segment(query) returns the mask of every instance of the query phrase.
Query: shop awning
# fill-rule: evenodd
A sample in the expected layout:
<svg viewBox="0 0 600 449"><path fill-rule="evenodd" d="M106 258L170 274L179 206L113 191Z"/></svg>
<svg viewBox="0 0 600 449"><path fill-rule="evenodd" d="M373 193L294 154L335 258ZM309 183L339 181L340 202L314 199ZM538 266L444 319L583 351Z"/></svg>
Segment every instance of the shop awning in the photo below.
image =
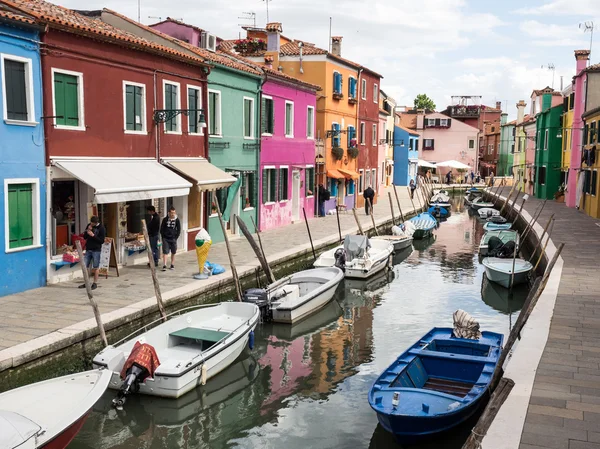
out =
<svg viewBox="0 0 600 449"><path fill-rule="evenodd" d="M95 192L95 202L99 204L141 200L156 198L183 196L188 195L192 184L188 181L162 165L153 159L117 158L86 158L78 159L59 158L51 160L53 164L93 188Z"/></svg>
<svg viewBox="0 0 600 449"><path fill-rule="evenodd" d="M436 165L427 161L419 159L418 162L418 166L426 168L436 168Z"/></svg>
<svg viewBox="0 0 600 449"><path fill-rule="evenodd" d="M360 176L357 172L350 170L342 169L338 169L339 172L344 175L347 179L351 179L355 180L360 178Z"/></svg>
<svg viewBox="0 0 600 449"><path fill-rule="evenodd" d="M346 177L336 169L330 169L328 170L327 171L327 177L337 179L343 179Z"/></svg>
<svg viewBox="0 0 600 449"><path fill-rule="evenodd" d="M235 182L237 178L213 165L204 158L166 158L161 160L165 165L193 181L197 185L200 190L214 190L230 186Z"/></svg>

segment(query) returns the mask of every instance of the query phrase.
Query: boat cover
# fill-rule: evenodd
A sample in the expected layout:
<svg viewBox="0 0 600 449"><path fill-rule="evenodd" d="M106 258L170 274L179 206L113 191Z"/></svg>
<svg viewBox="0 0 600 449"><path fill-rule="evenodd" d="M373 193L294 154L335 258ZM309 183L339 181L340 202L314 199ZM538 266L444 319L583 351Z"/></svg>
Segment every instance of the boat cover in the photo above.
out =
<svg viewBox="0 0 600 449"><path fill-rule="evenodd" d="M41 429L41 427L27 418L17 413L8 411L0 410L0 447L3 448L11 449L19 447L28 440L36 435Z"/></svg>
<svg viewBox="0 0 600 449"><path fill-rule="evenodd" d="M458 338L473 339L481 339L480 324L466 312L460 309L459 309L453 313L453 320L454 324L453 333L454 337Z"/></svg>
<svg viewBox="0 0 600 449"><path fill-rule="evenodd" d="M346 253L346 261L351 261L355 258L364 257L368 248L370 248L370 244L368 239L366 236L358 235L349 235L345 237L344 244L344 249Z"/></svg>

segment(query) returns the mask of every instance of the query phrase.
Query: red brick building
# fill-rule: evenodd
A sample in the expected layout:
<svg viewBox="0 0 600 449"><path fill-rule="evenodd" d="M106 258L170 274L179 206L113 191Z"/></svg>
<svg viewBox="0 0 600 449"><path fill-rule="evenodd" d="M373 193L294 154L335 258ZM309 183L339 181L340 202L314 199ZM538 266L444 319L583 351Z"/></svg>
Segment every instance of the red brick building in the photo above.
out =
<svg viewBox="0 0 600 449"><path fill-rule="evenodd" d="M480 140L480 152L479 170L482 177L487 177L493 175L491 174L497 175L497 168L500 146L501 127L499 122L484 122L484 130Z"/></svg>

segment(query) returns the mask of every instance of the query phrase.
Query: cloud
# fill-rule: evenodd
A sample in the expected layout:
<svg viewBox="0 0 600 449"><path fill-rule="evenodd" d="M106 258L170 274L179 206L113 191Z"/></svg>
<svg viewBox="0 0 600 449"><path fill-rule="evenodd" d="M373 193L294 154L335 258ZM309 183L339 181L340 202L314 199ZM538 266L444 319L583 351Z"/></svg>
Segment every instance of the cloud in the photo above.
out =
<svg viewBox="0 0 600 449"><path fill-rule="evenodd" d="M526 7L515 10L514 13L525 15L557 15L561 16L566 15L587 15L589 16L600 15L600 3L596 0L554 0L540 6L532 7Z"/></svg>

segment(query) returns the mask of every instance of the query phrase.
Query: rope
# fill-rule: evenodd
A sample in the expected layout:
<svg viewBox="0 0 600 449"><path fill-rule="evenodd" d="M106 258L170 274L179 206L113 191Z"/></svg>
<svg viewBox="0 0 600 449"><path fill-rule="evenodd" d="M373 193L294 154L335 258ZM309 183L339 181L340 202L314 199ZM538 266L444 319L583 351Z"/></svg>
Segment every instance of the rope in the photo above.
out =
<svg viewBox="0 0 600 449"><path fill-rule="evenodd" d="M473 428L471 431L471 432L475 437L476 449L482 449L483 446L482 445L480 439L482 440L485 435L482 435L475 432Z"/></svg>

